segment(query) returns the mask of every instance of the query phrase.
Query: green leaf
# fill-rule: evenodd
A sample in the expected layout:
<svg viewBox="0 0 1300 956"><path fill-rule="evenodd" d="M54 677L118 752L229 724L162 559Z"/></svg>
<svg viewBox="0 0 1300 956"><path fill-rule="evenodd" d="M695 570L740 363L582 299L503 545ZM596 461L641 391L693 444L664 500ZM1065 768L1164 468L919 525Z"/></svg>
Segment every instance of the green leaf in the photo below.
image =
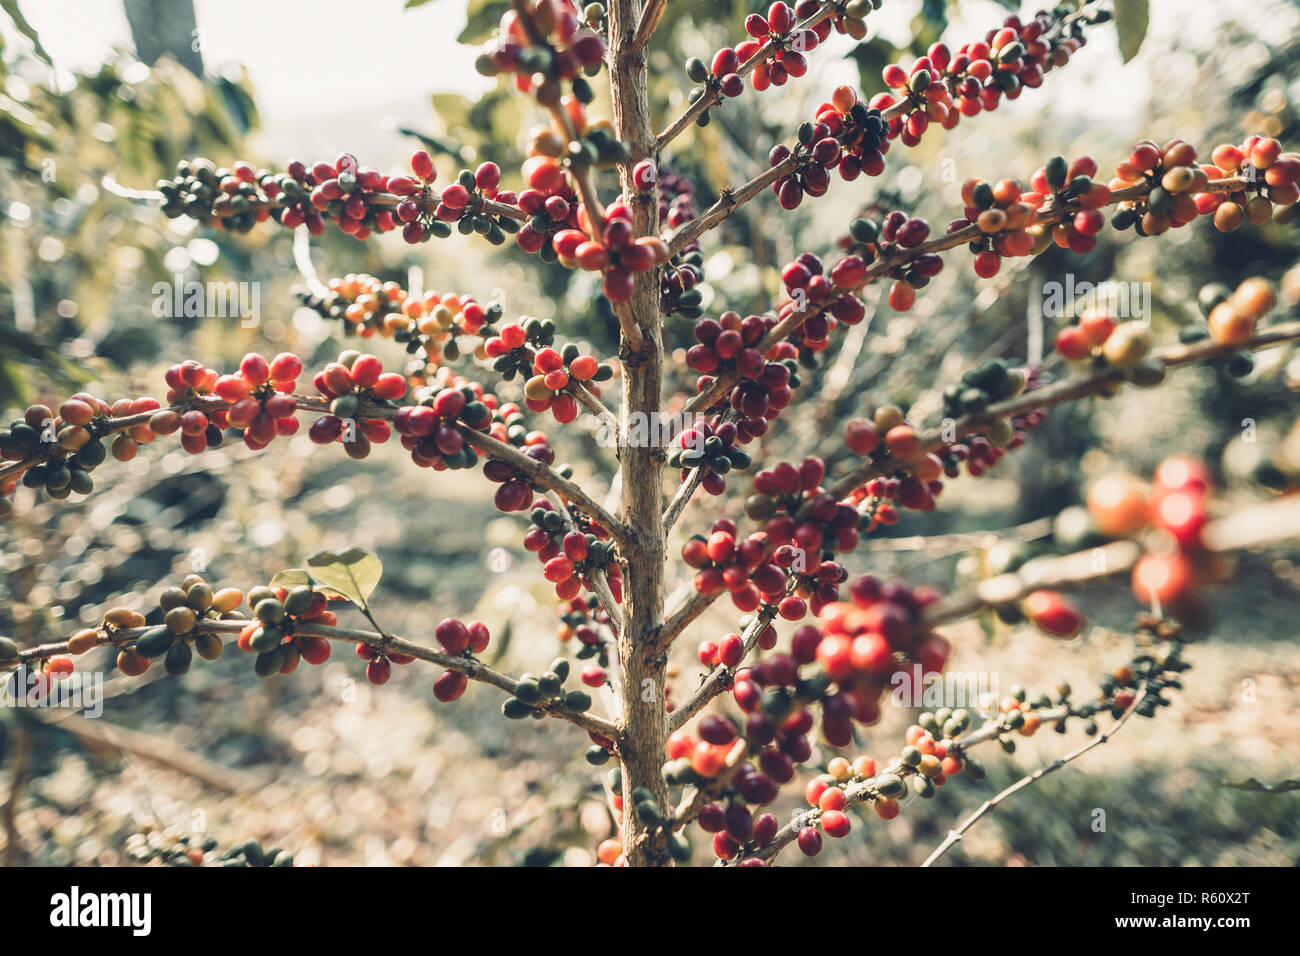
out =
<svg viewBox="0 0 1300 956"><path fill-rule="evenodd" d="M308 573L305 569L293 568L280 571L271 579L269 586L273 589L282 588L287 590L298 586L310 584L311 580Z"/></svg>
<svg viewBox="0 0 1300 956"><path fill-rule="evenodd" d="M1120 50L1124 63L1130 62L1136 55L1142 44L1148 28L1149 19L1148 0L1114 0L1114 12Z"/></svg>
<svg viewBox="0 0 1300 956"><path fill-rule="evenodd" d="M497 26L503 13L509 8L509 3L504 0L470 0L466 9L467 22L465 27L457 38L458 43L470 45L477 45L486 41Z"/></svg>
<svg viewBox="0 0 1300 956"><path fill-rule="evenodd" d="M1252 777L1242 781L1223 781L1223 786L1246 791L1272 793L1282 793L1300 790L1300 779L1288 779L1275 784L1264 783Z"/></svg>
<svg viewBox="0 0 1300 956"><path fill-rule="evenodd" d="M354 547L338 553L327 551L320 552L308 558L307 564L313 577L323 585L341 594L363 609L367 608L367 600L379 583L383 570L382 563L376 555L359 548Z"/></svg>
<svg viewBox="0 0 1300 956"><path fill-rule="evenodd" d="M0 8L8 15L16 29L26 37L33 45L35 54L49 65L53 65L51 58L41 43L35 30L26 19L19 8L17 0L0 0Z"/></svg>

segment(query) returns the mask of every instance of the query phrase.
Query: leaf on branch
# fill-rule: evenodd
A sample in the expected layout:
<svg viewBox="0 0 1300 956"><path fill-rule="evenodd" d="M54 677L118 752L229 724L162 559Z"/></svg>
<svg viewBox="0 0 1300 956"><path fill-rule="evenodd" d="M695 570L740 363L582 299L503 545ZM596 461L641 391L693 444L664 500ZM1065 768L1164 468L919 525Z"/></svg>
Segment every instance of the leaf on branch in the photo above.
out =
<svg viewBox="0 0 1300 956"><path fill-rule="evenodd" d="M1300 779L1289 779L1273 784L1264 783L1252 777L1242 781L1223 781L1223 786L1235 789L1253 792L1276 793L1283 793L1300 790Z"/></svg>
<svg viewBox="0 0 1300 956"><path fill-rule="evenodd" d="M1142 45L1149 24L1148 0L1114 0L1114 16L1122 58L1125 64L1134 58Z"/></svg>
<svg viewBox="0 0 1300 956"><path fill-rule="evenodd" d="M47 64L53 66L52 59L41 43L36 31L26 19L19 7L17 0L0 0L0 7L8 16L16 29L32 43L35 54Z"/></svg>
<svg viewBox="0 0 1300 956"><path fill-rule="evenodd" d="M311 577L305 569L293 568L277 572L268 584L273 589L291 589L299 586L312 584Z"/></svg>
<svg viewBox="0 0 1300 956"><path fill-rule="evenodd" d="M487 40L493 29L497 26L502 15L509 6L507 0L471 0L466 9L467 22L465 27L457 38L458 43L477 46Z"/></svg>
<svg viewBox="0 0 1300 956"><path fill-rule="evenodd" d="M325 587L341 594L363 609L367 608L367 601L379 583L383 570L382 563L376 555L359 548L354 547L338 553L323 551L309 557L307 562L311 575Z"/></svg>

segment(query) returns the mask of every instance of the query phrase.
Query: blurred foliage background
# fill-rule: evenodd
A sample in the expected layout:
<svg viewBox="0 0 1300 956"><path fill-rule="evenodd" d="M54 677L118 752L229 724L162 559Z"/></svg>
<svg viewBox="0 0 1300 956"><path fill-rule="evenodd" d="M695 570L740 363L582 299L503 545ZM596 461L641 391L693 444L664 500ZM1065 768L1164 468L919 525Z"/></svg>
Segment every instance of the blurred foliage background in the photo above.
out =
<svg viewBox="0 0 1300 956"><path fill-rule="evenodd" d="M415 664L374 690L348 655L265 683L234 652L179 679L122 680L103 655L111 698L100 722L0 710L0 845L7 863L120 863L124 838L144 828L208 833L227 843L257 836L319 863L585 864L611 829L598 771L581 761L586 738L570 726L505 723L496 691L473 686L454 707L434 704L428 671ZM114 50L94 72L59 72L12 0L4 1L0 93L0 405L14 418L25 404L88 388L107 398L161 392L164 366L188 356L227 370L247 351L295 350L314 368L351 344L298 302L291 236L263 226L238 239L165 218L134 195L192 155L281 168L292 156L266 155L256 87L242 66L207 62L191 48L192 4L127 1L135 48ZM373 605L386 628L422 640L443 615L480 616L493 627L495 663L517 674L561 654L550 589L521 545L522 526L492 509L488 482L419 471L393 442L359 464L298 437L257 453L232 445L196 458L161 440L128 465L104 468L97 493L76 502L35 501L21 488L16 513L0 530L0 632L29 644L61 638L116 604L147 608L163 587L199 567L220 584L248 588L321 548L357 545L379 552L388 570ZM706 312L769 308L781 264L805 250L831 256L856 211L901 209L941 225L959 213L962 180L1027 175L1051 155L1093 155L1105 170L1139 139L1181 136L1202 147L1263 132L1295 148L1300 87L1300 15L1280 0L1242 14L1154 1L1141 51L1125 64L1113 26L1098 27L1072 62L1015 102L890 154L883 178L833 184L831 196L779 217L770 195L747 205L704 242ZM1242 555L1236 585L1216 598L1216 624L1189 656L1196 666L1175 705L1002 807L950 856L953 864L1256 864L1300 862L1295 796L1225 790L1222 779L1296 777L1300 758L1300 660L1293 609L1300 594L1300 551ZM1170 452L1202 454L1221 476L1224 508L1274 496L1300 472L1300 358L1275 348L1242 380L1210 367L1177 371L1160 390L1056 409L1030 442L983 478L951 481L933 515L911 514L858 549L848 566L953 589L1028 555L1079 546L1052 518L1079 503L1090 479L1117 468L1145 475ZM929 424L939 418L941 389L987 356L1041 358L1052 375L1066 371L1034 346L1043 285L1054 280L1149 282L1156 342L1167 342L1196 315L1195 292L1204 281L1286 276L1300 248L1294 228L1271 225L1225 236L1200 223L1152 241L1107 231L1085 258L1055 248L979 281L960 249L907 315L882 309L837 341L761 448L767 462L817 453L839 462L840 421L891 400ZM987 0L888 0L861 45L841 37L812 54L810 75L781 89L734 99L672 145L665 165L694 183L698 208L767 167L766 154L843 81L877 93L882 64L915 56L939 36L956 46L980 37L1018 5ZM444 290L503 300L507 314L555 318L563 336L613 354L616 327L593 279L461 237L414 247L387 240L362 245L334 230L311 245L321 277L358 271ZM419 143L436 153L441 177L490 158L515 187L530 127L544 118L529 100L485 81L482 96L429 88L427 112L403 118L393 148L359 116L314 100L303 76L305 102L363 162L398 169ZM1081 689L1127 658L1124 633L1137 609L1124 582L1109 582L1080 597L1096 626L1066 645L990 618L952 629L955 666L1044 691L1064 677ZM1078 743L1075 730L1066 741L1045 732L993 765L986 783L952 785L886 827L872 816L819 859L820 864L918 863L955 820L1012 779ZM738 41L749 4L670 5L650 51L652 103L662 126L687 105L683 60ZM262 319L253 329L221 317L159 318L153 287L187 280L256 282ZM608 489L614 464L586 417L551 438L594 489ZM700 679L694 644L737 628L722 601L679 641L674 696L685 697ZM698 496L674 534L704 531L716 514L738 515L749 478L735 475L723 500ZM470 0L458 41L478 45L492 34L505 2ZM675 371L665 396L689 394L689 322L669 321ZM859 735L867 753L892 753L912 714L898 711ZM385 8L375 21L401 31L404 13ZM370 343L387 363L402 360L392 343ZM1292 272L1284 307L1295 311L1300 281ZM1092 830L1095 808L1107 810L1107 830ZM942 535L979 531L979 546Z"/></svg>

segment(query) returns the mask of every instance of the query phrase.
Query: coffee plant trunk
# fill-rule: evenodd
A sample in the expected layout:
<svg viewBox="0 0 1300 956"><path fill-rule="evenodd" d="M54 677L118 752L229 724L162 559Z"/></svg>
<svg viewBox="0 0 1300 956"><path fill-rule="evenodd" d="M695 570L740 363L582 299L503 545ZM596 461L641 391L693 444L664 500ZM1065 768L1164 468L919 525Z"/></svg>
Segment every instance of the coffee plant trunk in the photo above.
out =
<svg viewBox="0 0 1300 956"><path fill-rule="evenodd" d="M662 838L652 840L646 823L637 818L631 794L638 786L650 789L661 807L671 806L661 773L667 734L667 716L664 704L666 654L655 648L657 631L663 618L665 546L662 481L665 453L654 441L629 445L621 441L622 517L632 533L626 556L627 568L624 625L619 639L623 732L619 747L626 813L623 830L624 852L629 865L660 865L669 862ZM635 235L658 235L659 229L656 194L635 188L631 180L634 164L653 155L654 139L648 108L646 56L633 42L642 6L638 0L614 0L609 7L610 50L609 55L614 126L618 136L629 145L629 157L619 170L624 195L632 198ZM640 334L634 338L624 334L620 357L623 368L623 435L632 416L655 423L660 410L663 358L658 279L655 271L637 273L634 297L619 306L622 326L634 325Z"/></svg>

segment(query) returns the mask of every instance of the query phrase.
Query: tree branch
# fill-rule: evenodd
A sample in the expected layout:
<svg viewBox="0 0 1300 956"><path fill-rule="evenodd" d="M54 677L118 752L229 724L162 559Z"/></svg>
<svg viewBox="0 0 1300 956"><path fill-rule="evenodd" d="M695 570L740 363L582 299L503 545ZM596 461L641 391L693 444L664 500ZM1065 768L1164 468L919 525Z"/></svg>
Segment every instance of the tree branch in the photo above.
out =
<svg viewBox="0 0 1300 956"><path fill-rule="evenodd" d="M1047 775L1060 769L1091 750L1105 743L1118 732L1129 719L1147 695L1147 684L1143 683L1138 694L1123 715L1103 733L1077 749L1024 777L985 802L958 826L950 831L944 840L927 858L920 867L928 868L964 837L965 833L981 819L992 812L997 806L1020 790L1025 788Z"/></svg>
<svg viewBox="0 0 1300 956"><path fill-rule="evenodd" d="M869 264L863 278L854 288L859 289L878 278L891 275L921 255L939 252L962 246L984 235L975 224L907 249L898 250ZM807 309L793 311L769 331L754 348L764 355L772 346L785 339L810 318L823 312L830 302L823 305L810 305ZM719 372L711 386L687 402L684 410L689 412L706 410L719 402L741 378L735 370ZM1044 226L1054 225L1075 214L1080 208L1077 203L1064 203L1043 211L1039 215L1038 224ZM1250 181L1240 176L1209 181L1205 192L1238 192L1250 185ZM1151 187L1147 184L1138 184L1111 192L1110 205L1145 197Z"/></svg>
<svg viewBox="0 0 1300 956"><path fill-rule="evenodd" d="M632 52L640 52L645 49L658 26L667 5L667 0L649 0L642 12L630 48Z"/></svg>
<svg viewBox="0 0 1300 956"><path fill-rule="evenodd" d="M722 95L719 89L711 92L707 91L692 104L657 137L654 144L654 151L657 155L678 135L688 127L708 108L721 100ZM737 72L742 78L748 75L760 63L775 50L776 45L770 38L747 60L740 67ZM827 1L819 10L792 29L797 30L810 29L838 13L836 3Z"/></svg>
<svg viewBox="0 0 1300 956"><path fill-rule="evenodd" d="M1122 370L1106 367L1031 390L989 406L983 413L964 417L948 428L932 428L920 435L920 457L959 437L979 432L996 420L1102 393L1125 382ZM1239 351L1260 349L1300 338L1300 321L1277 324L1262 330L1240 346L1225 346L1208 339L1193 343L1170 346L1153 352L1150 358L1161 362L1168 369L1203 361L1225 357ZM828 493L841 499L870 479L905 467L908 462L890 459L886 461L869 460L827 486Z"/></svg>
<svg viewBox="0 0 1300 956"><path fill-rule="evenodd" d="M293 636L310 636L335 641L372 646L388 652L396 652L464 674L468 679L490 684L512 695L519 680L496 670L474 657L453 656L400 637L346 627L324 625L309 621L295 621ZM589 712L575 713L567 711L558 703L545 701L535 705L550 715L567 721L616 743L620 738L620 730L613 721ZM132 643L149 631L150 627L106 630L102 628L96 646L121 646ZM201 620L194 626L197 632L223 635L236 634L250 621L246 620ZM60 641L21 650L19 654L20 664L67 652L67 641Z"/></svg>

